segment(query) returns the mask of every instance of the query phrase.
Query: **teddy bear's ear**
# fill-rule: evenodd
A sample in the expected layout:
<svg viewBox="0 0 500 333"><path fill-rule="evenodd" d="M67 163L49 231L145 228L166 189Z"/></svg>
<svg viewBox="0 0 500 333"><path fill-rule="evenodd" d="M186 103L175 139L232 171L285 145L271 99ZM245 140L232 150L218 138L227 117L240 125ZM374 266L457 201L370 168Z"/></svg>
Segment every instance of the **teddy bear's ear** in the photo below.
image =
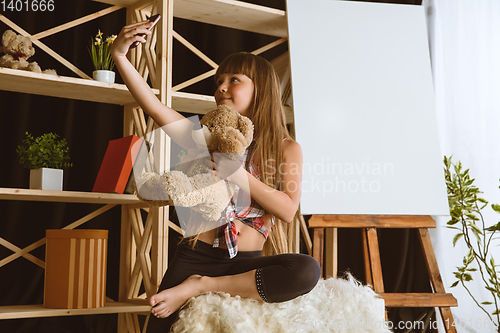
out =
<svg viewBox="0 0 500 333"><path fill-rule="evenodd" d="M216 115L218 111L218 109L216 109L208 112L201 118L200 123L201 125L205 125L208 126L213 123L213 119Z"/></svg>
<svg viewBox="0 0 500 333"><path fill-rule="evenodd" d="M241 116L240 113L228 106L224 104L220 104L219 106L218 104L217 110L219 111L218 114L228 115L229 114L233 114L237 117L239 118Z"/></svg>
<svg viewBox="0 0 500 333"><path fill-rule="evenodd" d="M248 118L244 116L241 116L238 121L238 126L240 131L245 138L248 145L252 142L253 138L254 127L252 121Z"/></svg>
<svg viewBox="0 0 500 333"><path fill-rule="evenodd" d="M2 36L2 43L4 47L6 47L15 40L17 35L16 34L14 31L10 30L6 30Z"/></svg>

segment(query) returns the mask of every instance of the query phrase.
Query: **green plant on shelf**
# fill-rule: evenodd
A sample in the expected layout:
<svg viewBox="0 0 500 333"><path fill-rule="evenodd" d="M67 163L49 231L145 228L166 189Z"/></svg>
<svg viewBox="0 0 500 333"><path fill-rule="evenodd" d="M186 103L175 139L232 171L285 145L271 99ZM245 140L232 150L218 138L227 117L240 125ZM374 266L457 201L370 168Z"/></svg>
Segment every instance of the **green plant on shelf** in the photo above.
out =
<svg viewBox="0 0 500 333"><path fill-rule="evenodd" d="M60 139L58 135L53 133L47 133L35 138L26 131L26 137L18 147L16 151L19 157L19 163L24 167L28 169L50 168L59 169L72 167L73 163L70 163L69 150L65 139Z"/></svg>
<svg viewBox="0 0 500 333"><path fill-rule="evenodd" d="M110 51L112 45L117 36L115 35L109 36L103 41L103 33L99 30L96 36L90 39L89 51L95 70L107 70L112 71L115 65L112 57Z"/></svg>
<svg viewBox="0 0 500 333"><path fill-rule="evenodd" d="M444 167L450 211L451 220L447 222L447 228L459 230L453 239L453 247L460 240L464 241L469 252L463 259L463 266L457 267L457 271L453 272L457 280L450 287L455 287L460 283L466 290L477 306L486 313L498 332L500 332L500 278L500 272L497 268L493 255L490 251L490 246L496 246L500 244L494 244L498 237L494 237L500 230L500 222L487 227L482 212L490 204L485 199L478 197L481 192L475 185L469 174L469 169L464 170L460 160L455 164L445 156L444 161ZM473 275L478 276L483 282L483 286L492 296L490 300L479 302L468 287L467 282L473 281ZM491 203L491 209L500 214L500 205ZM494 311L490 314L484 307L494 305ZM492 315L496 317L494 321Z"/></svg>

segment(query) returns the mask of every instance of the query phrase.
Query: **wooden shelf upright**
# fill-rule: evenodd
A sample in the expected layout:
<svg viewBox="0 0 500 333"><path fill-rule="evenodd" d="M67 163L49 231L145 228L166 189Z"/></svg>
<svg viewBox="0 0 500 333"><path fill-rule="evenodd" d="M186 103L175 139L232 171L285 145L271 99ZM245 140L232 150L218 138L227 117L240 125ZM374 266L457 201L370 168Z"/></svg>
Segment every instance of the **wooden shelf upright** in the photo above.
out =
<svg viewBox="0 0 500 333"><path fill-rule="evenodd" d="M429 234L428 228L436 228L435 222L430 216L398 215L312 215L309 221L309 227L313 229L313 257L317 260L327 276L337 277L337 260L338 256L337 245L337 228L361 228L362 233L366 281L373 286L375 292L384 299L386 307L439 307L445 328L447 333L456 333L453 317L450 308L458 306L457 301L453 295L446 292L441 277ZM419 237L428 270L431 285L434 291L433 293L384 293L384 287L377 233L378 228L418 228ZM323 258L323 250L326 250L326 258ZM326 247L323 241L326 232ZM325 259L326 264L322 265Z"/></svg>

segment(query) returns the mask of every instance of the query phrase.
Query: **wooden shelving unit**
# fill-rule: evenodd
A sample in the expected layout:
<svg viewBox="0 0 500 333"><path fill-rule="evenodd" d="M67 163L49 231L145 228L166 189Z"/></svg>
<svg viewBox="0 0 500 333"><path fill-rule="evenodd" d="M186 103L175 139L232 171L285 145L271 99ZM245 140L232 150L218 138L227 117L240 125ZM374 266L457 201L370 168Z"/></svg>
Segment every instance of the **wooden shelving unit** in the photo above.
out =
<svg viewBox="0 0 500 333"><path fill-rule="evenodd" d="M32 36L35 44L83 78L57 76L0 68L0 90L118 105L124 105L124 136L133 134L141 136L157 128L150 117L148 121L125 85L101 83L92 80L41 42L42 38L122 8L127 7L127 24L143 20L155 12L163 15L162 24L157 26L146 44L130 52L130 60L145 79L149 77L153 85L152 89L161 102L181 112L203 114L215 108L214 97L183 92L182 89L213 75L218 65L173 30L173 17L278 37L276 41L254 51L253 54L260 54L286 41L287 31L285 11L233 0L153 0L149 2L142 0L93 0L114 6L100 12ZM68 191L48 191L8 188L0 188L0 200L79 203L105 205L90 214L68 225L65 229L75 228L117 205L121 205L120 281L118 302L107 302L104 308L74 310L62 309L45 309L40 305L0 306L0 319L10 319L114 313L119 313L118 332L141 332L137 314L148 314L150 310L147 300L156 290L167 267L168 249L168 234L170 227L177 232L183 231L168 220L168 208L147 208L133 195L109 194ZM174 37L214 69L173 87L170 74L172 67L172 47ZM0 237L0 246L4 246L14 252L10 257L0 259L0 267L18 258L23 257L44 268L44 262L28 253L46 242L44 238L22 249ZM161 155L159 171L169 168L169 138L165 136L154 136L154 145ZM0 19L18 33L29 34L0 14ZM293 121L293 111L289 107L285 111L289 122ZM148 213L147 219L143 222L141 209Z"/></svg>

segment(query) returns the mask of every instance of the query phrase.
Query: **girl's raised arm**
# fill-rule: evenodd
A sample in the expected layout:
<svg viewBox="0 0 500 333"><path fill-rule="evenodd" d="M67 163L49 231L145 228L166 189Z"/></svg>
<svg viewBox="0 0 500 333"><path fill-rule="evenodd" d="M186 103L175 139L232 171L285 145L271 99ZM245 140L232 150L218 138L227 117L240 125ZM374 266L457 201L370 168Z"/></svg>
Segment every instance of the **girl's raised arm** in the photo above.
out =
<svg viewBox="0 0 500 333"><path fill-rule="evenodd" d="M113 43L111 50L111 54L116 65L126 85L136 101L147 114L153 118L158 125L164 129L167 134L178 144L186 149L195 148L195 144L191 137L192 123L176 111L166 106L159 101L149 86L126 57L129 50L130 45L137 41L145 44L146 40L140 36L144 34L149 35L152 33L148 29L152 24L149 20L143 22L135 23L124 27Z"/></svg>

